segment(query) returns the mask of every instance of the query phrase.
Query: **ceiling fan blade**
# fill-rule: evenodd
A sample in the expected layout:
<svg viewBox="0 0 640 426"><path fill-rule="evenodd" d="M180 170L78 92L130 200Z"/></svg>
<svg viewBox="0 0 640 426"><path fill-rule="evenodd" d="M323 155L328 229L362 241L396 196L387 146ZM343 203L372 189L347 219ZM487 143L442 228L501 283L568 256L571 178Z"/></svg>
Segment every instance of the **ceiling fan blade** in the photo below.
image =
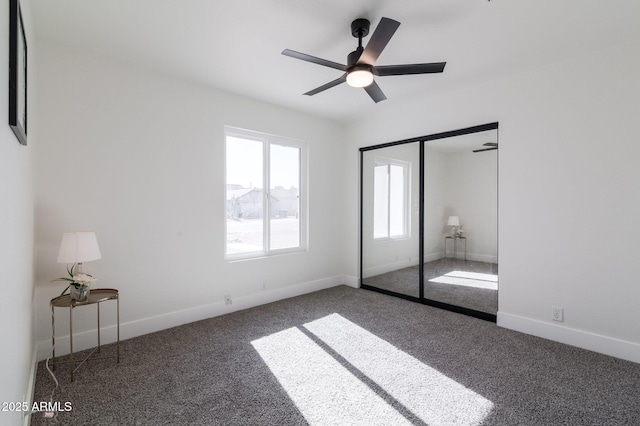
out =
<svg viewBox="0 0 640 426"><path fill-rule="evenodd" d="M339 78L323 85L319 87L308 92L304 93L304 95L312 96L316 94L338 85L345 82L346 80L347 74L345 73Z"/></svg>
<svg viewBox="0 0 640 426"><path fill-rule="evenodd" d="M388 99L386 97L380 88L375 81L368 86L364 87L365 90L369 95L375 103Z"/></svg>
<svg viewBox="0 0 640 426"><path fill-rule="evenodd" d="M342 71L346 71L347 66L335 62L316 57L288 49L282 51L283 55L298 59L332 68L337 69Z"/></svg>
<svg viewBox="0 0 640 426"><path fill-rule="evenodd" d="M440 62L438 63L406 64L404 65L376 66L373 67L373 73L379 76L402 75L436 73L442 73L447 62Z"/></svg>
<svg viewBox="0 0 640 426"><path fill-rule="evenodd" d="M487 151L496 150L499 148L497 147L493 147L489 148L479 149L473 150L474 153Z"/></svg>
<svg viewBox="0 0 640 426"><path fill-rule="evenodd" d="M376 61L400 25L398 21L383 17L374 32L360 57L357 62L359 64L364 64L373 65Z"/></svg>

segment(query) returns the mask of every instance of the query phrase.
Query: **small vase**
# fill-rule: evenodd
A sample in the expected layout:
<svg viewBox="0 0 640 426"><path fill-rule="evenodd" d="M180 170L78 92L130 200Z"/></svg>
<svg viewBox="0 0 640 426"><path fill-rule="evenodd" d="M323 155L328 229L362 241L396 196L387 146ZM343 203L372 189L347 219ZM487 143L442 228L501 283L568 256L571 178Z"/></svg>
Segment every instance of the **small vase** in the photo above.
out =
<svg viewBox="0 0 640 426"><path fill-rule="evenodd" d="M90 292L90 287L86 285L81 285L77 287L72 285L70 288L70 293L71 299L77 302L87 302Z"/></svg>

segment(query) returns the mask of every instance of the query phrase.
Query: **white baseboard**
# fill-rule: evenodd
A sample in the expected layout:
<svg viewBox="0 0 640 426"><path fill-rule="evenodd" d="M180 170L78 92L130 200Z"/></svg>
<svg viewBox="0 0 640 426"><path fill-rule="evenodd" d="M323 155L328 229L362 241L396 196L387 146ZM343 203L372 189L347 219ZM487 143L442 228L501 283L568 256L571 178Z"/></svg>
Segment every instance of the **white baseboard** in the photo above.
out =
<svg viewBox="0 0 640 426"><path fill-rule="evenodd" d="M344 276L343 277L343 282L344 284L354 288L360 288L360 281L359 277L347 275L346 275Z"/></svg>
<svg viewBox="0 0 640 426"><path fill-rule="evenodd" d="M640 363L640 344L634 343L567 327L502 312L498 312L497 317L497 325L506 328L528 334L596 352L634 362Z"/></svg>
<svg viewBox="0 0 640 426"><path fill-rule="evenodd" d="M497 264L498 263L496 255L491 255L472 253L468 253L467 256L467 260L480 262Z"/></svg>
<svg viewBox="0 0 640 426"><path fill-rule="evenodd" d="M279 288L265 290L257 293L232 298L232 305L227 305L222 301L151 317L144 318L120 324L120 341L181 325L222 315L289 298L344 284L354 287L358 287L357 278L344 276L341 275ZM97 341L96 329L73 334L74 352L96 347ZM101 327L101 344L115 343L117 339L117 329L115 325ZM69 335L56 336L56 356L67 355L69 351ZM51 350L51 339L38 341L37 348L37 360L41 361L47 358Z"/></svg>
<svg viewBox="0 0 640 426"><path fill-rule="evenodd" d="M425 254L424 257L424 261L425 263L433 261L438 260L445 257L445 253L443 252L434 252L436 253Z"/></svg>
<svg viewBox="0 0 640 426"><path fill-rule="evenodd" d="M419 265L418 258L416 255L416 257L404 259L387 263L381 265L377 265L369 267L364 269L363 273L365 277L370 277L382 274L389 272L395 271L409 267Z"/></svg>
<svg viewBox="0 0 640 426"><path fill-rule="evenodd" d="M27 385L27 389L23 401L28 403L28 407L32 407L33 403L34 394L36 378L38 358L38 345L36 345L33 350L31 362L31 367ZM24 412L23 425L28 426L31 424L31 411L26 411L28 412Z"/></svg>
<svg viewBox="0 0 640 426"><path fill-rule="evenodd" d="M366 268L363 272L365 277L370 277L390 272L417 265L419 264L417 256L412 258L401 260L373 266ZM467 260L497 264L497 255L490 255L474 253L467 253ZM445 252L435 252L424 255L425 263L441 259L445 257ZM459 250L457 254L459 259L462 259L462 255ZM453 258L453 251L449 252L449 256Z"/></svg>

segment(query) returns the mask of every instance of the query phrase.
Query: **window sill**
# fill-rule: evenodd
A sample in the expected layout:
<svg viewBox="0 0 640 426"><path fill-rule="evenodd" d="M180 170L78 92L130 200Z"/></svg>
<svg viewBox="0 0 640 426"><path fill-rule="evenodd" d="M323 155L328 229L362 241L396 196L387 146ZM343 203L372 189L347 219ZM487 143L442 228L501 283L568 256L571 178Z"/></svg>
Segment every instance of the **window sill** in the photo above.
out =
<svg viewBox="0 0 640 426"><path fill-rule="evenodd" d="M255 260L267 259L271 258L305 253L308 252L308 248L297 248L295 249L288 249L278 250L277 252L263 253L252 253L232 255L225 255L224 259L224 263L234 263Z"/></svg>

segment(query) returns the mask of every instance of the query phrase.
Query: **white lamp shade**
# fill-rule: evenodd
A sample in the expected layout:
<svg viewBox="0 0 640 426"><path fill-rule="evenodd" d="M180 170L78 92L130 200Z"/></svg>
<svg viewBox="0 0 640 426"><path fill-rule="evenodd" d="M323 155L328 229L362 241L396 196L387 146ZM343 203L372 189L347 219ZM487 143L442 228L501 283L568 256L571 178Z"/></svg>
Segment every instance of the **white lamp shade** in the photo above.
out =
<svg viewBox="0 0 640 426"><path fill-rule="evenodd" d="M59 251L57 262L70 264L73 263L79 263L102 259L95 232L73 232L71 233L64 233L62 239Z"/></svg>
<svg viewBox="0 0 640 426"><path fill-rule="evenodd" d="M449 216L448 221L448 226L460 226L459 216Z"/></svg>

